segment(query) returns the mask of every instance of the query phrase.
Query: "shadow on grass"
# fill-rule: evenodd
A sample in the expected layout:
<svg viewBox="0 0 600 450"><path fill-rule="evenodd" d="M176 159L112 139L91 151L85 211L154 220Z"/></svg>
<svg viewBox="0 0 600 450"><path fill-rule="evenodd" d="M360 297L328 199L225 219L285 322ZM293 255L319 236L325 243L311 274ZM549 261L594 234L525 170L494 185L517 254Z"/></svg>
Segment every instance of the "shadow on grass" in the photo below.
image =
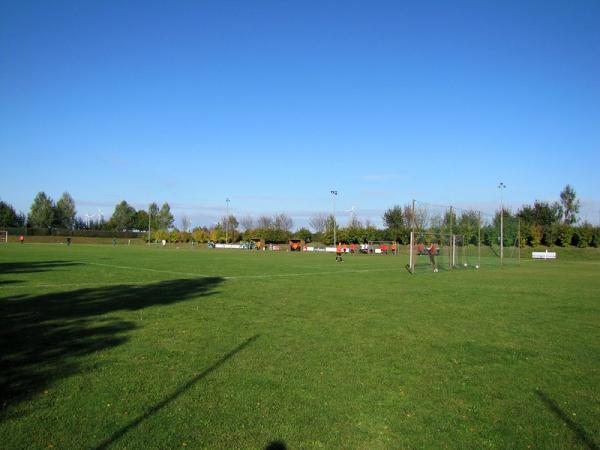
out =
<svg viewBox="0 0 600 450"><path fill-rule="evenodd" d="M0 263L0 274L19 274L28 273L43 272L56 269L56 268L80 265L78 262L54 260L48 261L18 262ZM0 280L0 285L15 284L24 282L21 280Z"/></svg>
<svg viewBox="0 0 600 450"><path fill-rule="evenodd" d="M189 380L161 401L150 408L144 413L124 426L96 447L93 450L99 450L107 448L110 446L131 430L137 427L141 423L162 409L189 389L195 384L220 367L228 360L234 356L257 339L260 335L255 335L246 340L225 355L212 365L194 377Z"/></svg>
<svg viewBox="0 0 600 450"><path fill-rule="evenodd" d="M574 432L576 436L581 442L584 445L591 450L599 450L599 448L582 426L572 420L560 407L555 401L548 397L546 393L540 390L535 390L534 392L551 412Z"/></svg>
<svg viewBox="0 0 600 450"><path fill-rule="evenodd" d="M5 263L0 263L0 273L6 274L7 273L19 273L42 272L52 270L61 267L65 267L77 265L80 265L81 263L70 261L51 260L49 261L15 262Z"/></svg>
<svg viewBox="0 0 600 450"><path fill-rule="evenodd" d="M134 311L156 305L169 305L195 297L211 295L223 279L218 277L172 280L146 285L123 285L71 291L35 296L17 296L0 299L0 315L2 322L0 333L0 418L4 418L7 405L15 404L43 391L54 382L82 370L80 358L91 353L121 345L128 340L127 334L137 327L133 322L103 315L119 311Z"/></svg>
<svg viewBox="0 0 600 450"><path fill-rule="evenodd" d="M273 441L266 446L264 450L287 450L287 447L285 443L281 441Z"/></svg>

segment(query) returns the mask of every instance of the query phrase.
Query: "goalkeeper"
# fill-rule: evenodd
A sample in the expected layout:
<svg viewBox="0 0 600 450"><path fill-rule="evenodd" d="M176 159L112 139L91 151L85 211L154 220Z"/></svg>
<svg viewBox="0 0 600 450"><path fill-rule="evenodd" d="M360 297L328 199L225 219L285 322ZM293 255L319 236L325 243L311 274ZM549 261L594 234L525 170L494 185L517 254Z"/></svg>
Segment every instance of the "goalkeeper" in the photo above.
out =
<svg viewBox="0 0 600 450"><path fill-rule="evenodd" d="M432 243L428 248L427 246L427 251L429 255L430 261L434 272L438 272L437 266L436 264L435 257L437 250L435 243Z"/></svg>

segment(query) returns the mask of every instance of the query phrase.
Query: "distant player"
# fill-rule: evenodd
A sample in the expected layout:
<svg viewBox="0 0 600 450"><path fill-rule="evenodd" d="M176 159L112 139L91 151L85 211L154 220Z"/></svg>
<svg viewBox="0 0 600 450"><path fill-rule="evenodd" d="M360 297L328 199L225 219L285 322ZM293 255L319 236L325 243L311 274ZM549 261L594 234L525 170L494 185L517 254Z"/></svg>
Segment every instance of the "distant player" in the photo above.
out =
<svg viewBox="0 0 600 450"><path fill-rule="evenodd" d="M397 247L396 242L393 242L391 247L392 253L392 255L396 255L396 253Z"/></svg>
<svg viewBox="0 0 600 450"><path fill-rule="evenodd" d="M21 244L23 244L25 239L23 235L20 235L19 240Z"/></svg>
<svg viewBox="0 0 600 450"><path fill-rule="evenodd" d="M336 247L336 262L343 262L342 253L342 244L343 243L339 242Z"/></svg>
<svg viewBox="0 0 600 450"><path fill-rule="evenodd" d="M438 272L437 266L436 264L435 257L437 250L435 243L432 243L430 247L427 248L427 252L428 252L431 264L434 272Z"/></svg>

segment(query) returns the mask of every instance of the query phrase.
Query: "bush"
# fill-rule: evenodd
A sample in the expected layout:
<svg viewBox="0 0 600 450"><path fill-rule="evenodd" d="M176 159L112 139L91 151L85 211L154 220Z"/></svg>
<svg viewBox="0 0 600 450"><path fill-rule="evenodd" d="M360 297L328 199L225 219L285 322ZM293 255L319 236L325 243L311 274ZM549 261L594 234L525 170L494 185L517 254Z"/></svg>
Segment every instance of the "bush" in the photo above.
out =
<svg viewBox="0 0 600 450"><path fill-rule="evenodd" d="M593 239L594 233L594 229L591 225L587 223L581 226L573 228L571 244L580 248L585 248L591 245Z"/></svg>
<svg viewBox="0 0 600 450"><path fill-rule="evenodd" d="M559 246L566 247L570 245L572 240L573 234L573 230L571 226L567 224L561 224L553 226L553 234L555 238L554 242Z"/></svg>

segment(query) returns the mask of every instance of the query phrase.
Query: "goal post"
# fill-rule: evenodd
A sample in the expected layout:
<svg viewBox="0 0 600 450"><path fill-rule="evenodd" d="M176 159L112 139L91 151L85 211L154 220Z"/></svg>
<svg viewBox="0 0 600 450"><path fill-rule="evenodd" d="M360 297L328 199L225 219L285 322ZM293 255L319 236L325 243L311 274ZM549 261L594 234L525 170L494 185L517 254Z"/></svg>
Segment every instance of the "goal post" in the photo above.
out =
<svg viewBox="0 0 600 450"><path fill-rule="evenodd" d="M452 270L453 266L453 236L445 233L425 232L411 232L410 237L409 260L408 268L411 273L428 270L439 271L445 271Z"/></svg>
<svg viewBox="0 0 600 450"><path fill-rule="evenodd" d="M408 205L405 209L407 228L411 229L408 253L408 263L405 267L412 273L425 270L449 271L461 268L480 268L481 222L481 214L479 210L456 207L448 205L437 205L413 200L412 205ZM432 246L436 250L433 255L428 251Z"/></svg>

